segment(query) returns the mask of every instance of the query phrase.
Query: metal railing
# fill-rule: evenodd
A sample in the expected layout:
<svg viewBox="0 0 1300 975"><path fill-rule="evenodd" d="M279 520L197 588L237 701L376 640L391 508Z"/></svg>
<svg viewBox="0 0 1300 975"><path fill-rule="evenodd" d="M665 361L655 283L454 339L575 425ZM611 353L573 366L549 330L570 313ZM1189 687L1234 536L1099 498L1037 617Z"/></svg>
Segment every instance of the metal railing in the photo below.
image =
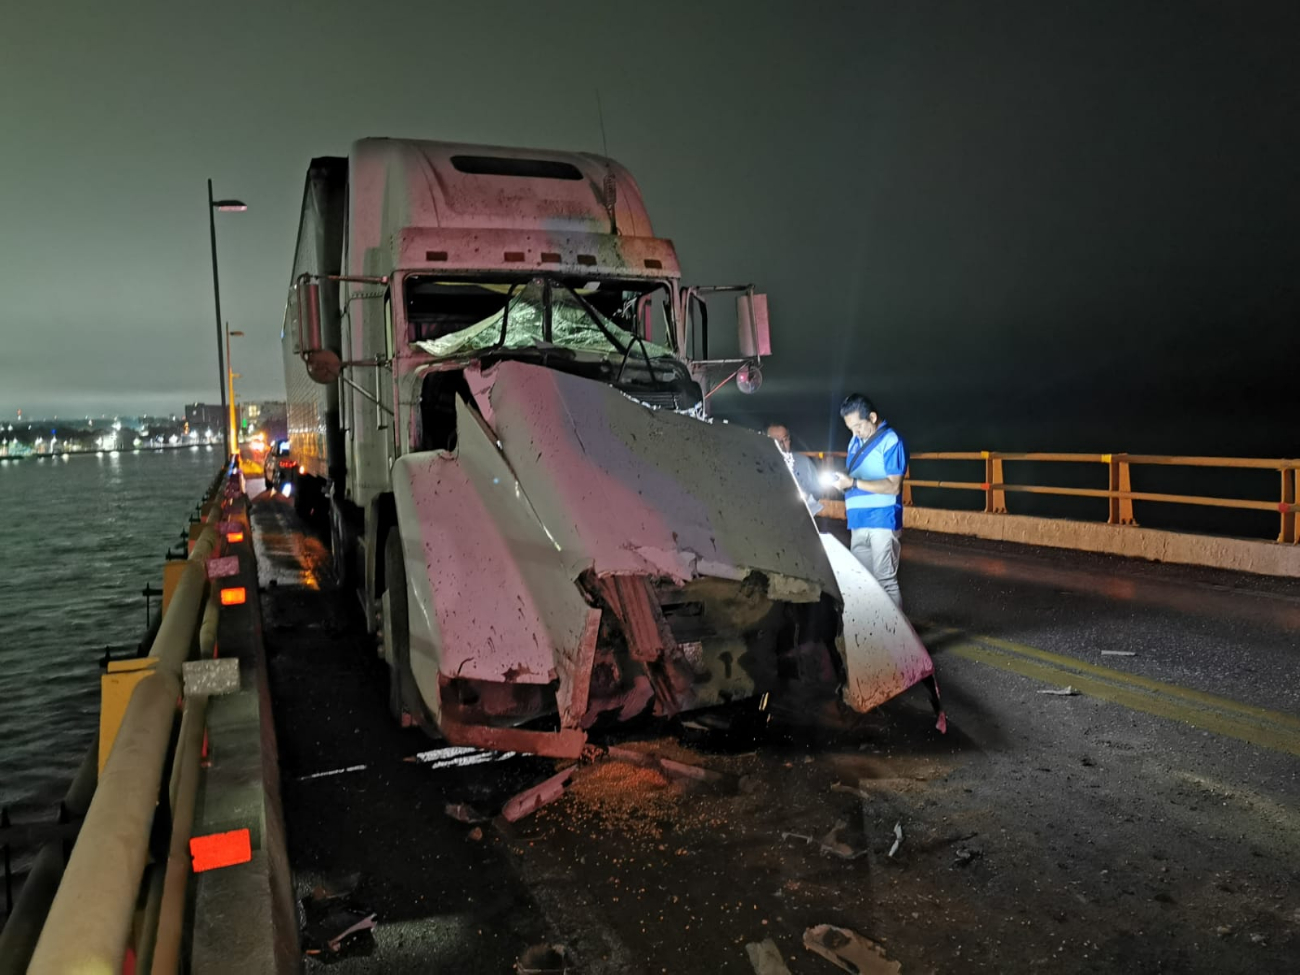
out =
<svg viewBox="0 0 1300 975"><path fill-rule="evenodd" d="M985 512L998 514L1007 513L1007 493L1098 498L1108 500L1107 524L1137 525L1132 505L1137 501L1277 513L1279 520L1278 543L1297 544L1297 485L1300 459L1273 459L1169 455L1030 452L958 451L954 452L919 452L909 456L909 465L929 461L977 462L983 466L981 481L932 480L914 477L911 465L903 483L902 498L904 505L913 505L913 489L924 488L982 492ZM1280 488L1276 500L1180 494L1132 490L1132 470L1134 466L1214 468L1225 470L1275 470L1279 473ZM1103 489L1007 482L1004 472L1005 464L1024 461L1070 464L1097 464L1106 466L1108 486ZM806 452L813 458L844 457L844 452ZM842 508L830 507L828 515L842 517Z"/></svg>

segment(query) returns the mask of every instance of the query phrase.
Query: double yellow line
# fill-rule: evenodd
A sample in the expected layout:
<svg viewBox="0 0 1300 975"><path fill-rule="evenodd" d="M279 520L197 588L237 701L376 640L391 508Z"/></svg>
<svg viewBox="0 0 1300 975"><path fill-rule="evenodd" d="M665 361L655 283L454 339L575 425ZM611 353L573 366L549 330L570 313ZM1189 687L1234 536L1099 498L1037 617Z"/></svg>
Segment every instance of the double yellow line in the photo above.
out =
<svg viewBox="0 0 1300 975"><path fill-rule="evenodd" d="M1079 692L1135 710L1189 724L1200 729L1300 757L1300 718L1184 687L1092 664L1078 659L1010 641L968 634L954 629L931 627L924 629L925 643L935 645L935 652L971 660L1056 686L1071 685Z"/></svg>

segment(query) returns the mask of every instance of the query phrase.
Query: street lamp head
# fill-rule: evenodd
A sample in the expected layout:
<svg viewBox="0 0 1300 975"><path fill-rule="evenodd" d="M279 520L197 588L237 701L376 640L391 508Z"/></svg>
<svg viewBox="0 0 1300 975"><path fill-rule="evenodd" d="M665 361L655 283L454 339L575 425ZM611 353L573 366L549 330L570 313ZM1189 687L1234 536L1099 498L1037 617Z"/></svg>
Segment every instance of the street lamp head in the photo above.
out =
<svg viewBox="0 0 1300 975"><path fill-rule="evenodd" d="M243 336L245 333L239 330L232 330L227 333L232 337L239 336Z"/></svg>
<svg viewBox="0 0 1300 975"><path fill-rule="evenodd" d="M243 212L248 209L247 205L243 201L232 199L221 200L213 201L212 205L214 209L227 212Z"/></svg>

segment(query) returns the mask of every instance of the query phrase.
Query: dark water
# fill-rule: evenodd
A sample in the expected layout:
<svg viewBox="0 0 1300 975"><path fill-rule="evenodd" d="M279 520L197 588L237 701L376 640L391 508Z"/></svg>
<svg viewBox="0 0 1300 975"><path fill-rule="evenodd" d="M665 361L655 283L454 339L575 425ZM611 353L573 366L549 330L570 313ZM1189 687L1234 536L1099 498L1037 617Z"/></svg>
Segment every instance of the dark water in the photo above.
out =
<svg viewBox="0 0 1300 975"><path fill-rule="evenodd" d="M188 518L217 471L220 451L201 449L0 461L0 551L5 559L0 591L0 803L39 807L58 802L98 725L99 661L105 647L135 646L145 630L145 609L141 591L148 583L160 589L165 552L188 526Z"/></svg>

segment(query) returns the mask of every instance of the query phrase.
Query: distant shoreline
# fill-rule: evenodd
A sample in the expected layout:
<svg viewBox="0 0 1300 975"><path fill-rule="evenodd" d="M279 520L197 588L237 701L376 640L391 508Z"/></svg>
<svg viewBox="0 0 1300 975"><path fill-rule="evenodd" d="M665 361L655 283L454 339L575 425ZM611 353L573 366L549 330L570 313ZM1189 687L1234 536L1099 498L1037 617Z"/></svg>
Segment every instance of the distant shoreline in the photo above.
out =
<svg viewBox="0 0 1300 975"><path fill-rule="evenodd" d="M82 450L39 454L35 453L13 456L0 456L0 463L67 459L75 457L101 457L115 455L154 453L187 450L208 450L221 449L215 444L178 444L130 448L114 450Z"/></svg>

